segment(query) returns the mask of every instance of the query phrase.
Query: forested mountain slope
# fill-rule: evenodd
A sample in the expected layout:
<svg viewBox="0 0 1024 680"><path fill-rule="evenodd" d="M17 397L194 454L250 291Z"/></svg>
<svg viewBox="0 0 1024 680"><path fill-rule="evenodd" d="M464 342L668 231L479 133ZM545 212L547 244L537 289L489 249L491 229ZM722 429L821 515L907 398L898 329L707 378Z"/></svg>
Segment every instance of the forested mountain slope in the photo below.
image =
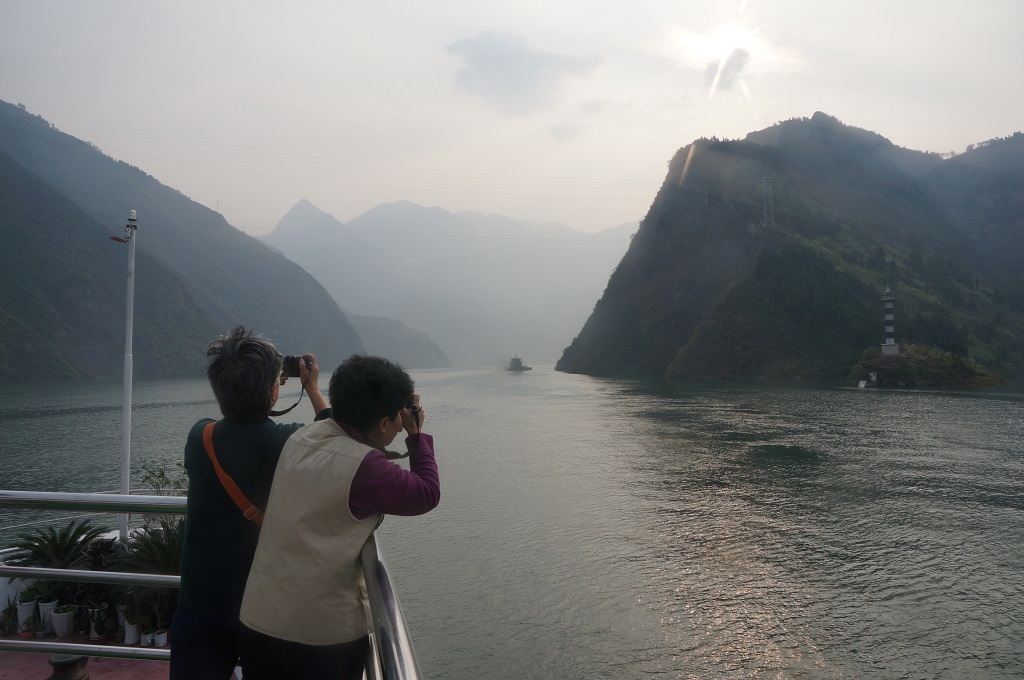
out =
<svg viewBox="0 0 1024 680"><path fill-rule="evenodd" d="M0 153L64 197L68 211L47 225L58 249L80 238L103 238L121 231L131 208L137 210L139 259L135 281L140 290L153 285L184 295L194 310L180 319L188 330L186 340L178 333L163 337L141 320L162 313L146 306L163 304L163 297L138 296L135 352L155 358L152 363L141 361L139 377L202 373L204 348L215 328L218 332L243 323L272 338L285 353L314 351L328 366L363 348L358 335L336 303L316 280L292 261L229 225L223 217L131 166L108 157L90 145L54 129L48 122L13 105L0 102ZM33 202L36 194L7 193L5 212L22 217L47 214L47 206ZM42 253L33 251L31 260L27 253L20 266L41 280L54 273L57 266ZM11 309L4 307L5 323L26 325L25 333L47 336L51 332L50 321L32 317L11 319ZM120 329L123 347L123 306L116 315L111 308L89 322ZM67 371L106 377L120 375L120 359L115 360L109 371L94 362L87 370ZM88 261L78 262L72 249L61 275L88 269ZM124 287L125 251L114 249L123 263L114 288ZM196 358L188 365L166 358L179 354ZM25 222L6 221L4 229L23 230ZM104 351L118 358L123 351L109 345ZM68 340L74 343L78 328L67 328ZM71 204L80 213L72 218ZM157 260L163 268L146 264Z"/></svg>
<svg viewBox="0 0 1024 680"><path fill-rule="evenodd" d="M29 380L92 376L114 377L121 374L124 349L127 247L109 240L108 236L122 233L114 227L105 228L52 187L0 151L0 238L5 244L5 263L0 269L0 378ZM136 267L145 274L138 277L135 294L134 366L143 375L195 375L203 369L203 344L217 333L217 324L196 303L179 279L149 253L138 253Z"/></svg>
<svg viewBox="0 0 1024 680"><path fill-rule="evenodd" d="M1024 365L1024 299L1012 278L1020 267L1020 255L981 247L967 216L992 229L980 210L965 198L955 205L937 194L940 169L952 166L1001 198L1014 195L1009 182L1000 191L982 179L992 171L981 167L972 175L960 157L948 159L896 147L877 134L850 127L820 112L809 119L787 121L739 141L699 140L677 152L656 199L588 321L557 364L559 370L595 374L648 373L683 379L843 378L865 350L877 347L885 337L880 296L887 286L896 291L896 340L934 346L973 358L997 370L1017 375Z"/></svg>

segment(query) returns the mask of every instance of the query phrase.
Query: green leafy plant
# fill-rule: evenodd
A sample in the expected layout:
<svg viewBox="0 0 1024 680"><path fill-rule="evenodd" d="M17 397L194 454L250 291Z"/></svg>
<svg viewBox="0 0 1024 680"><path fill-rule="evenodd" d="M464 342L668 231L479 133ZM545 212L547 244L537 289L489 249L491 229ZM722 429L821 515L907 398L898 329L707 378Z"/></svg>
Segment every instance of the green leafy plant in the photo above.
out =
<svg viewBox="0 0 1024 680"><path fill-rule="evenodd" d="M65 569L84 568L89 562L87 549L107 531L103 528L95 525L88 519L72 521L62 527L46 526L27 533L20 534L10 546L20 551L6 561L10 566L26 566ZM76 590L76 585L69 582L54 582L52 586L57 599L68 603L73 597Z"/></svg>
<svg viewBox="0 0 1024 680"><path fill-rule="evenodd" d="M147 522L145 526L132 532L127 542L124 563L126 569L143 573L175 575L180 573L180 560L184 537L184 518L171 516L160 516L156 521ZM156 629L167 627L177 606L177 590L172 588L139 587L134 589L132 598L141 617L150 620Z"/></svg>
<svg viewBox="0 0 1024 680"><path fill-rule="evenodd" d="M142 465L143 473L141 477L141 483L156 495L165 495L182 496L187 495L189 484L188 474L182 462L174 462L174 471L169 472L165 466L146 463Z"/></svg>
<svg viewBox="0 0 1024 680"><path fill-rule="evenodd" d="M20 594L20 599L24 602L36 601L41 602L50 602L59 598L59 586L56 582L41 580L36 580Z"/></svg>
<svg viewBox="0 0 1024 680"><path fill-rule="evenodd" d="M17 627L17 603L14 597L9 597L7 604L0 613L0 634L5 636L13 634Z"/></svg>
<svg viewBox="0 0 1024 680"><path fill-rule="evenodd" d="M38 615L33 615L22 622L23 631L33 633L39 632L43 630L42 623Z"/></svg>

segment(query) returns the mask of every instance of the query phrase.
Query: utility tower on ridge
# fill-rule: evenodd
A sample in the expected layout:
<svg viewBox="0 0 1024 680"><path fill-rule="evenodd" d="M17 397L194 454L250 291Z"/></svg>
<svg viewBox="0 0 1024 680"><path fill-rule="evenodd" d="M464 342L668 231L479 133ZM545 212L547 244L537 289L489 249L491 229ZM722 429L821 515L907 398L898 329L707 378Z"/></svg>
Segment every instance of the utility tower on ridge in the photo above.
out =
<svg viewBox="0 0 1024 680"><path fill-rule="evenodd" d="M773 188L771 176L765 176L762 181L764 204L764 209L762 227L774 226Z"/></svg>

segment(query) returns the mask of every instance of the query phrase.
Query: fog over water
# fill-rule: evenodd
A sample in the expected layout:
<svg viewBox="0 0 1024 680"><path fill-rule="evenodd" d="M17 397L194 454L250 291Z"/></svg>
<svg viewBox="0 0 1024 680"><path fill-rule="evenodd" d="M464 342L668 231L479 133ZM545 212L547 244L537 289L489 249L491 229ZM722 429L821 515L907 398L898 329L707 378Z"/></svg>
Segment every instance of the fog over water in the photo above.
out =
<svg viewBox="0 0 1024 680"><path fill-rule="evenodd" d="M1024 675L1024 490L1024 396L1016 389L977 392L891 391L735 384L691 385L606 380L556 373L546 366L515 375L496 369L413 372L436 444L442 477L442 505L422 518L387 517L379 532L424 673L430 678L687 678L691 677L916 678L1010 678ZM119 455L120 385L76 385L58 390L0 389L0 466L4 488L84 490L115 487ZM177 461L188 424L217 410L203 380L137 384L134 420L136 461ZM3 513L0 527L29 520L28 513Z"/></svg>

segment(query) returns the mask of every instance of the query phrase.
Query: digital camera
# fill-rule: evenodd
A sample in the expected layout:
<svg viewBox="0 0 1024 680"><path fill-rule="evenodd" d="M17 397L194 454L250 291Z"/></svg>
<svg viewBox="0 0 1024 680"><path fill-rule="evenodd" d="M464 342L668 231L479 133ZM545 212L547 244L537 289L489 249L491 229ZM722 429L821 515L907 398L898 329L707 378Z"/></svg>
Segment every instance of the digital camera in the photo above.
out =
<svg viewBox="0 0 1024 680"><path fill-rule="evenodd" d="M285 377L300 377L300 369L299 364L300 360L305 362L308 371L311 367L312 363L310 359L293 355L288 355L283 358L282 373Z"/></svg>

